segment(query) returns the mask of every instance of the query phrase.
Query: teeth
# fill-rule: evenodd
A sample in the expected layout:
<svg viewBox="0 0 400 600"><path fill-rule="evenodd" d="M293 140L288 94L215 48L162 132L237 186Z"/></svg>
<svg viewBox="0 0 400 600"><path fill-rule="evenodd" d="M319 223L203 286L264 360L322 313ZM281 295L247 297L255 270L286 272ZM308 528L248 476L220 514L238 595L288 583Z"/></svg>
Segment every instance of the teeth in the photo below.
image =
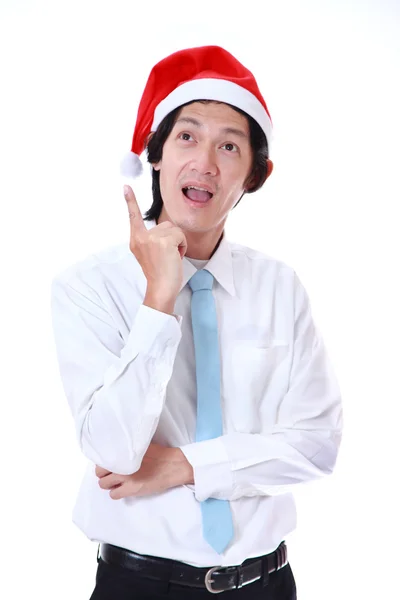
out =
<svg viewBox="0 0 400 600"><path fill-rule="evenodd" d="M195 189L201 191L206 191L210 193L209 190L207 190L204 188L199 187L195 186L187 186L186 190L187 189Z"/></svg>

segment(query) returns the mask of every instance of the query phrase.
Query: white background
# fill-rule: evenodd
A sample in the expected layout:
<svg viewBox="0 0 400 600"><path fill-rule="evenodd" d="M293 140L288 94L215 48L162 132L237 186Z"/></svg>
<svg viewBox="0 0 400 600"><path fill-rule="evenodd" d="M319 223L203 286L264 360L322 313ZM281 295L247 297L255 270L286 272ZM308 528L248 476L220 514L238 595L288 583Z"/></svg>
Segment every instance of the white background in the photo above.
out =
<svg viewBox="0 0 400 600"><path fill-rule="evenodd" d="M262 191L245 197L228 218L227 237L283 259L297 270L311 297L315 318L325 338L343 393L346 429L336 470L333 476L297 492L298 528L288 540L290 561L297 581L299 600L400 597L399 586L399 410L399 201L400 122L399 118L400 10L397 1L292 0L229 2L213 0L153 2L118 1L38 2L0 0L0 92L1 388L1 591L2 597L88 600L94 586L97 548L71 522L71 512L86 463L78 448L72 420L58 375L50 318L50 282L55 273L94 252L128 239L129 222L118 169L121 156L130 148L137 106L151 66L171 52L186 47L208 44L222 45L253 71L270 108L276 137L270 153L276 168ZM148 168L135 190L143 212L151 205Z"/></svg>

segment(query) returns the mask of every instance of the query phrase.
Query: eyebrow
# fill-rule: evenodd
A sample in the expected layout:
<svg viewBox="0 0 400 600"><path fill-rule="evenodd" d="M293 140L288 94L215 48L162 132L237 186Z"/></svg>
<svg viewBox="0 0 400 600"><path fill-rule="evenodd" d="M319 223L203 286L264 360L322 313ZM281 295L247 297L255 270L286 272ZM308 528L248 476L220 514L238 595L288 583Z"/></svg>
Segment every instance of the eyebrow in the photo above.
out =
<svg viewBox="0 0 400 600"><path fill-rule="evenodd" d="M235 135L244 139L248 139L248 135L240 129L230 127L226 127L221 130L222 135ZM191 117L180 117L176 122L176 124L181 123L187 123L192 125L198 128L202 128L204 126L199 121Z"/></svg>

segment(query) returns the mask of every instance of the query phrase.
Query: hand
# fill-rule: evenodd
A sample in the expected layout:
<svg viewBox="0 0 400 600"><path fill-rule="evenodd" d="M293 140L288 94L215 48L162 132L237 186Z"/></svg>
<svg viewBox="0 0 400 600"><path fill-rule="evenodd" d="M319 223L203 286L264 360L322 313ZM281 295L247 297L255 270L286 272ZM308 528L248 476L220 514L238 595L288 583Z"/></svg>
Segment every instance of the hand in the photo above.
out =
<svg viewBox="0 0 400 600"><path fill-rule="evenodd" d="M194 483L193 470L182 451L178 448L170 448L151 443L144 457L140 468L136 473L129 475L121 475L112 473L96 465L95 473L99 480L99 485L102 489L109 490L111 499L119 499L130 496L138 497L157 494L176 486Z"/></svg>
<svg viewBox="0 0 400 600"><path fill-rule="evenodd" d="M130 186L124 186L124 192L130 216L130 249L138 261L148 282L148 290L159 299L171 300L175 301L179 293L183 278L183 270L182 259L187 250L187 242L184 232L168 220L148 230L145 225L133 191Z"/></svg>

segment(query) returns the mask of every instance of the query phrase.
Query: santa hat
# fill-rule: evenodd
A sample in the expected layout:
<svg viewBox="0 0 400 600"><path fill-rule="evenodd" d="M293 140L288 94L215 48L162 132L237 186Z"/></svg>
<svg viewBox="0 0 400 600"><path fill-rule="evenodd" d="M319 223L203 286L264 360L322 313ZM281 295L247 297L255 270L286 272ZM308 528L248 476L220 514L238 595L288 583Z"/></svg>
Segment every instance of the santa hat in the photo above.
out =
<svg viewBox="0 0 400 600"><path fill-rule="evenodd" d="M246 68L230 53L218 46L204 46L178 51L163 59L153 67L146 84L139 106L130 154L125 156L121 164L121 172L123 176L136 177L141 174L143 168L139 156L144 150L149 133L156 131L164 117L179 106L194 100L215 100L235 106L254 118L264 132L269 144L271 139L272 121L265 101L261 94L253 74Z"/></svg>

